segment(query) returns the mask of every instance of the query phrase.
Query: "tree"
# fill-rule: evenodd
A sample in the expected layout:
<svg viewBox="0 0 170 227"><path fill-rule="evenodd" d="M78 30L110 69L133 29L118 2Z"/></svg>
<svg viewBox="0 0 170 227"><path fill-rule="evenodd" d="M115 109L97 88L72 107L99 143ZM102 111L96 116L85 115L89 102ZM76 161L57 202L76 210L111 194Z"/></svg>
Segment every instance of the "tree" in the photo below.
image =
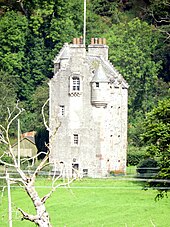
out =
<svg viewBox="0 0 170 227"><path fill-rule="evenodd" d="M1 124L5 125L6 124L6 120L8 116L8 109L11 109L15 104L17 100L16 87L16 85L14 81L12 80L14 79L12 76L1 70L0 73L0 120ZM14 131L13 127L12 127L10 132L13 133Z"/></svg>
<svg viewBox="0 0 170 227"><path fill-rule="evenodd" d="M50 222L50 218L45 206L46 201L59 186L63 185L67 186L76 178L68 179L66 183L66 180L59 184L57 180L62 177L62 174L65 166L62 162L62 164L58 163L54 163L54 173L52 178L52 182L51 191L47 194L42 197L39 196L37 190L36 192L35 183L36 179L40 171L48 164L48 160L50 151L50 146L48 146L48 152L46 153L44 158L36 168L35 170L31 169L31 165L27 171L24 171L21 166L20 163L14 153L11 144L9 136L9 132L11 124L20 116L24 110L19 107L18 102L12 111L8 111L9 115L8 116L6 128L2 125L0 125L1 132L0 135L0 142L7 146L3 153L0 157L0 163L8 167L12 168L18 173L19 177L11 177L7 179L13 183L17 183L21 186L22 185L30 198L34 206L36 211L35 215L30 214L19 208L17 209L22 213L23 219L28 220L34 223L40 227L49 227L51 226ZM11 157L13 163L9 163L8 160L3 160L3 158L6 154ZM39 154L41 154L44 152L40 152L36 157L32 157L27 160L32 160L32 165L34 164L35 158L37 158ZM57 165L60 170L60 173L57 177L55 172ZM44 123L48 130L45 118L44 119ZM42 109L42 113L44 117L43 111L45 104ZM52 140L52 134L50 134L51 138ZM57 130L55 128L55 133Z"/></svg>
<svg viewBox="0 0 170 227"><path fill-rule="evenodd" d="M0 47L1 45L0 54L0 66L3 71L7 73L7 75L10 75L10 80L15 84L16 90L16 92L19 87L19 83L20 73L23 69L24 72L23 64L23 60L25 56L24 50L26 43L26 33L28 26L27 19L18 13L17 13L13 11L8 11L0 20Z"/></svg>
<svg viewBox="0 0 170 227"><path fill-rule="evenodd" d="M155 180L148 182L149 186L155 188L159 187L158 188L159 194L158 192L157 198L163 197L164 193L166 193L167 192L170 185L170 135L170 99L166 99L164 100L159 102L157 107L156 107L149 113L147 115L146 119L144 123L145 132L142 135L142 139L144 143L148 146L147 151L149 156L154 159L157 160L160 168L160 170L154 179Z"/></svg>
<svg viewBox="0 0 170 227"><path fill-rule="evenodd" d="M133 116L136 111L141 110L144 114L147 110L147 105L145 105L145 101L149 101L153 96L153 90L157 79L158 73L161 67L161 61L158 62L154 61L153 56L159 40L159 32L156 32L154 28L149 25L145 22L143 22L138 19L134 19L127 23L120 23L116 25L113 25L107 35L108 39L108 44L110 48L110 59L115 66L124 77L130 85L129 92L129 104L130 110L129 114Z"/></svg>
<svg viewBox="0 0 170 227"><path fill-rule="evenodd" d="M169 67L170 63L170 20L170 14L169 10L170 4L168 0L150 0L148 6L145 11L145 15L144 19L148 21L154 25L157 30L161 33L162 33L162 39L160 43L160 46L157 53L155 57L157 59L161 59L163 63L163 67L159 76L160 77L164 79L164 81L170 81L169 76L170 71Z"/></svg>
<svg viewBox="0 0 170 227"><path fill-rule="evenodd" d="M31 96L29 102L30 103L24 102L21 103L23 108L26 110L22 115L21 122L21 127L22 131L30 131L34 130L35 131L39 130L44 129L44 125L41 113L41 108L49 96L49 90L47 82L45 82L41 85L39 85ZM49 107L48 109L48 104L47 104L45 109L44 112L47 120L49 115L48 113Z"/></svg>

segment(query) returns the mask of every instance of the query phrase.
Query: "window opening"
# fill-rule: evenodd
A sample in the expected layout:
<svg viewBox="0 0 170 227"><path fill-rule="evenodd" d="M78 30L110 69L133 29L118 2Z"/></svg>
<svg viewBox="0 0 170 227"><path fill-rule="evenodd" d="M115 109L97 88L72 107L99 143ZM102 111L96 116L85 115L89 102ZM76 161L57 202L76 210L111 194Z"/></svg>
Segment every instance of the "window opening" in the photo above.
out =
<svg viewBox="0 0 170 227"><path fill-rule="evenodd" d="M65 114L65 107L66 106L62 105L60 107L60 113L63 117Z"/></svg>
<svg viewBox="0 0 170 227"><path fill-rule="evenodd" d="M79 91L80 89L80 78L78 77L74 77L72 78L73 82L73 91Z"/></svg>
<svg viewBox="0 0 170 227"><path fill-rule="evenodd" d="M78 176L79 164L77 163L72 163L72 175L73 177L77 177Z"/></svg>
<svg viewBox="0 0 170 227"><path fill-rule="evenodd" d="M99 88L99 82L96 82L96 87Z"/></svg>
<svg viewBox="0 0 170 227"><path fill-rule="evenodd" d="M83 169L83 175L84 177L88 176L88 169Z"/></svg>
<svg viewBox="0 0 170 227"><path fill-rule="evenodd" d="M73 137L74 135L73 139L73 143L76 145L78 145L78 141L79 143L78 138L78 134L74 134Z"/></svg>

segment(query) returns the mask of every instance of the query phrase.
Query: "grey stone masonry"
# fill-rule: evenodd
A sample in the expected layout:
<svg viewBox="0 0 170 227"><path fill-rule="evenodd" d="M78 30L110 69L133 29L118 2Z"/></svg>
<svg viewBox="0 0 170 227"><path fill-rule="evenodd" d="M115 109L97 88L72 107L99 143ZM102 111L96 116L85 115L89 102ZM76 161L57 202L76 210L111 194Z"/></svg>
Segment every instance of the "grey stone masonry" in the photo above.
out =
<svg viewBox="0 0 170 227"><path fill-rule="evenodd" d="M108 60L108 47L104 38L92 38L91 43L86 51L86 46L82 44L82 38L74 38L73 44L65 44L54 60L54 75L49 84L50 88L50 140L51 153L50 154L50 162L63 164L70 176L77 174L81 176L98 177L102 177L109 176L110 172L121 173L126 173L127 139L127 113L128 91L128 84L120 74ZM57 171L60 171L59 165Z"/></svg>

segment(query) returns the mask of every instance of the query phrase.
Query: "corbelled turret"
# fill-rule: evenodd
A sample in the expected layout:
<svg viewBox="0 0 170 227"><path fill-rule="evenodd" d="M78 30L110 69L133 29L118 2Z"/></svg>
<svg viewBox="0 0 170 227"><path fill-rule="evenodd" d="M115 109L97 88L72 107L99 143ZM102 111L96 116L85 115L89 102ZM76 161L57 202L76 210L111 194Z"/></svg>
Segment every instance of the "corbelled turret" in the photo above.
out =
<svg viewBox="0 0 170 227"><path fill-rule="evenodd" d="M109 80L105 73L105 72L101 64L99 64L99 66L95 72L94 76L91 82L91 103L97 107L103 107L107 106L108 100L108 86Z"/></svg>

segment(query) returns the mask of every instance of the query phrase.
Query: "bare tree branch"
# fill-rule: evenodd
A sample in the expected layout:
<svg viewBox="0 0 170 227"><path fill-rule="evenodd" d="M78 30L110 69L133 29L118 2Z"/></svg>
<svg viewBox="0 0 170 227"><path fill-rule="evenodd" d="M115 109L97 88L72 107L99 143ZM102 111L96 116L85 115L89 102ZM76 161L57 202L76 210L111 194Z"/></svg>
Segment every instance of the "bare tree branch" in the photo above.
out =
<svg viewBox="0 0 170 227"><path fill-rule="evenodd" d="M50 128L49 127L47 124L46 117L45 119L45 114L44 110L46 106L49 101L49 99L47 99L42 108L42 113L44 125L46 129L50 132Z"/></svg>
<svg viewBox="0 0 170 227"><path fill-rule="evenodd" d="M151 219L150 221L153 227L157 227L156 226Z"/></svg>
<svg viewBox="0 0 170 227"><path fill-rule="evenodd" d="M24 8L23 1L21 0L17 0L17 1L19 4L21 8L21 9L26 16L28 16L27 10Z"/></svg>
<svg viewBox="0 0 170 227"><path fill-rule="evenodd" d="M46 144L48 151L47 153L43 152L39 152L38 154L34 156L29 158L25 158L21 160L21 163L33 161L28 165L28 169L26 172L21 169L20 165L18 165L17 159L14 154L10 141L9 134L10 127L13 121L15 121L24 110L19 107L18 101L16 105L11 112L8 107L8 116L6 129L4 126L0 125L0 129L3 131L0 134L0 141L7 145L8 145L8 149L0 156L0 163L6 166L11 167L16 170L19 175L17 178L13 177L8 177L8 182L9 180L11 185L16 183L26 191L28 195L31 199L36 211L36 215L29 214L20 208L18 209L22 215L24 219L33 222L40 227L49 227L51 226L48 213L46 210L45 203L47 200L53 193L58 187L64 186L69 188L70 184L75 180L78 175L75 170L74 172L76 173L73 178L69 178L69 174L67 177L67 173L65 164L57 163L53 163L54 167L54 171L52 179L51 190L45 195L41 199L36 190L35 184L36 178L39 173L45 166L50 165L48 161L50 152L50 145ZM54 132L50 132L50 128L48 127L47 122L45 118L44 110L49 100L47 100L44 104L42 108L42 114L45 127L49 131L50 135L50 139L52 140L60 125L60 122L54 130ZM35 161L40 154L45 154L44 158L37 167L34 171L32 169L35 163ZM2 160L5 155L9 155L12 159L13 163L12 164ZM63 177L62 183L58 183L58 180ZM58 165L60 167L58 172L57 169ZM6 133L4 138L3 133ZM4 177L1 178L5 179Z"/></svg>
<svg viewBox="0 0 170 227"><path fill-rule="evenodd" d="M23 217L23 219L28 220L32 222L34 222L38 217L34 215L31 215L24 211L20 208L17 209L22 213Z"/></svg>

